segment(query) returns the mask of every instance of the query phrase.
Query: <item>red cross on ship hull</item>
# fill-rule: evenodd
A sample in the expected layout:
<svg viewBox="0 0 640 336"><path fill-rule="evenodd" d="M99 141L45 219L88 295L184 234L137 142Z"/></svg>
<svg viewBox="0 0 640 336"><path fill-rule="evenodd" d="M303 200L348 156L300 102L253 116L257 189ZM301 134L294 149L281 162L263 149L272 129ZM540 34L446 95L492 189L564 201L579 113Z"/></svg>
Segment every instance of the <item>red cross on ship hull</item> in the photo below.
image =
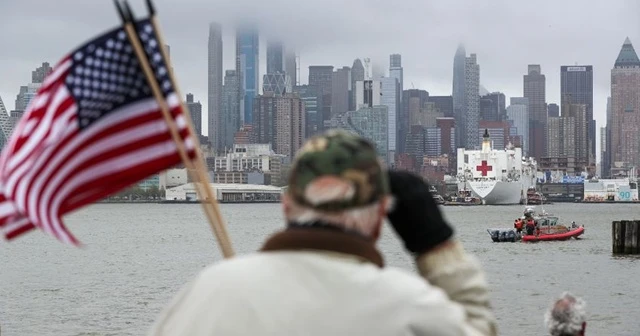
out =
<svg viewBox="0 0 640 336"><path fill-rule="evenodd" d="M492 166L489 166L486 160L482 160L480 166L479 164L476 168L476 170L481 172L482 174L482 176L487 176L489 171L492 171Z"/></svg>

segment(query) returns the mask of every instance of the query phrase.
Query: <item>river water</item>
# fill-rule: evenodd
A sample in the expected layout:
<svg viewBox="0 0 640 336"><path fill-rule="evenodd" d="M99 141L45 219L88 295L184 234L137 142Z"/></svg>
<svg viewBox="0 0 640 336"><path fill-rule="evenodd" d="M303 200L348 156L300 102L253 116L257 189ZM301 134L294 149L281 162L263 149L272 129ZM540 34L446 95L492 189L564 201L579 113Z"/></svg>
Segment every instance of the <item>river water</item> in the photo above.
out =
<svg viewBox="0 0 640 336"><path fill-rule="evenodd" d="M13 242L0 244L0 325L3 336L20 335L144 335L161 309L182 285L208 264L222 258L200 206L184 204L169 205L151 204L97 204L66 217L67 225L85 245L82 249L64 245L40 232L34 232ZM588 335L638 335L640 310L640 258L611 256L611 220L639 218L640 205L609 205L557 204L545 206L546 210L566 220L585 224L586 232L582 240L531 244L517 243L492 243L485 229L489 227L508 227L524 208L517 206L444 207L445 214L468 251L478 256L486 270L492 293L492 301L499 323L500 335L544 335L543 312L562 291L568 290L588 301ZM269 234L283 227L279 204L230 204L221 206L237 254L254 252ZM389 227L379 245L389 265L412 270L412 262Z"/></svg>

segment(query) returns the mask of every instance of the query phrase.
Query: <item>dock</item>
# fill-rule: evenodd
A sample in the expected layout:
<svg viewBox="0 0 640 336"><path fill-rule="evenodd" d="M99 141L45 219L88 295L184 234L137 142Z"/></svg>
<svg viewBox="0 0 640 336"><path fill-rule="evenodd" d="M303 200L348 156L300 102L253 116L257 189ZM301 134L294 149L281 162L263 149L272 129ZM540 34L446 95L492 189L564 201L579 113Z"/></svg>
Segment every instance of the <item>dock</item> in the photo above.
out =
<svg viewBox="0 0 640 336"><path fill-rule="evenodd" d="M479 206L483 205L482 203L478 203L462 202L456 202L446 201L441 205L448 206Z"/></svg>
<svg viewBox="0 0 640 336"><path fill-rule="evenodd" d="M621 221L612 221L612 250L613 254L618 254L635 255L640 254L640 220L621 220Z"/></svg>

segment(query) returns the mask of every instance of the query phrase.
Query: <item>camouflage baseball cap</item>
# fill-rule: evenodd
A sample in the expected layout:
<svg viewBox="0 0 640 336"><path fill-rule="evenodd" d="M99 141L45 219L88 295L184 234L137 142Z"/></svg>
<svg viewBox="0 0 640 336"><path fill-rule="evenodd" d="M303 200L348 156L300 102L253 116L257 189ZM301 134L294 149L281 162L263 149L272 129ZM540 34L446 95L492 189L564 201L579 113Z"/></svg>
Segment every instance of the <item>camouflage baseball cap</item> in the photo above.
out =
<svg viewBox="0 0 640 336"><path fill-rule="evenodd" d="M310 138L298 152L294 161L289 178L289 184L287 192L297 203L323 211L338 211L368 205L380 200L382 196L387 195L390 189L387 175L379 162L374 145L365 139L354 134L338 130L331 130L323 134Z"/></svg>

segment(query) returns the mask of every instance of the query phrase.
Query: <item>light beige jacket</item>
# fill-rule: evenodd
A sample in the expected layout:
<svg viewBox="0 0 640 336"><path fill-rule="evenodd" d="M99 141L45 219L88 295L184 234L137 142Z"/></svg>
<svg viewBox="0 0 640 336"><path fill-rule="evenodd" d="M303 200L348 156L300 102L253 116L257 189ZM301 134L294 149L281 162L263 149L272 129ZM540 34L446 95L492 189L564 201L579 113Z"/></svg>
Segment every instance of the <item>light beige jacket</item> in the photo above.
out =
<svg viewBox="0 0 640 336"><path fill-rule="evenodd" d="M238 257L215 264L207 268L178 293L153 326L149 335L156 336L259 336L305 335L310 336L369 336L414 335L447 336L497 336L495 320L490 307L486 281L478 262L464 251L460 243L454 242L418 258L417 265L422 277L407 271L383 266L381 260L357 243L347 244L345 240L342 247L320 249L317 245L304 250L305 243L266 248L264 252Z"/></svg>

